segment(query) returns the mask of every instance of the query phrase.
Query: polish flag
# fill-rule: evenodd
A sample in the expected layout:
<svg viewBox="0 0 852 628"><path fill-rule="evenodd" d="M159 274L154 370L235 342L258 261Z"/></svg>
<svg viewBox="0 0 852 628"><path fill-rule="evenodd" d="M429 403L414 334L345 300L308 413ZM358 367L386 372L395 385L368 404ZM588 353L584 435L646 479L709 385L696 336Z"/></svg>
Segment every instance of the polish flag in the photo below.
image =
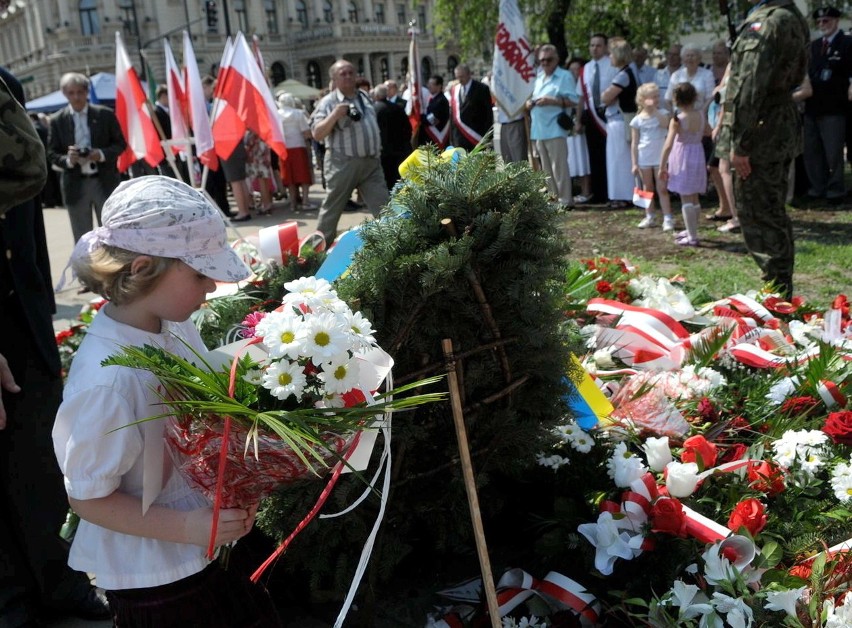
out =
<svg viewBox="0 0 852 628"><path fill-rule="evenodd" d="M124 172L138 160L143 159L153 168L165 158L158 134L151 119L151 114L147 104L147 99L137 74L130 61L122 41L120 32L116 32L116 115L128 146L118 159L118 170Z"/></svg>
<svg viewBox="0 0 852 628"><path fill-rule="evenodd" d="M418 29L412 24L409 29L409 33L411 37L409 55L409 98L406 104L406 110L412 130L412 147L417 145L422 112L420 74L420 61L417 44L417 37Z"/></svg>
<svg viewBox="0 0 852 628"><path fill-rule="evenodd" d="M172 140L184 140L188 139L187 109L187 98L182 74L176 62L168 39L164 37L165 67L168 92L169 114ZM188 151L187 144L172 146L173 153L183 152L185 155Z"/></svg>
<svg viewBox="0 0 852 628"><path fill-rule="evenodd" d="M195 140L197 157L202 164L213 170L218 170L218 160L215 150L209 115L197 63L189 33L184 30L183 35L184 86L189 116L189 120Z"/></svg>
<svg viewBox="0 0 852 628"><path fill-rule="evenodd" d="M226 47L220 67L215 96L220 100L215 109L212 127L217 155L223 159L228 158L244 136L246 129L251 130L282 158L286 159L287 152L284 141L282 127L275 103L265 77L241 32L230 48Z"/></svg>

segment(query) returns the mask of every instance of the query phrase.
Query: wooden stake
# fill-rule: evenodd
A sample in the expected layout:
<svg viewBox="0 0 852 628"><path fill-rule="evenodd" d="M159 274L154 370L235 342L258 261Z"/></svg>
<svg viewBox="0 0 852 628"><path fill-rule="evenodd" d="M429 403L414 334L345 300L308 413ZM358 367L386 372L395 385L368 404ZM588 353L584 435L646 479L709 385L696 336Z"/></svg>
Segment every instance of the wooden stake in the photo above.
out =
<svg viewBox="0 0 852 628"><path fill-rule="evenodd" d="M492 628L501 628L502 623L499 613L499 608L481 517L472 463L469 449L457 375L455 358L453 354L452 339L443 339L442 346L447 366L449 390L454 423L457 437L464 480L475 538L477 552L481 568L483 582Z"/></svg>

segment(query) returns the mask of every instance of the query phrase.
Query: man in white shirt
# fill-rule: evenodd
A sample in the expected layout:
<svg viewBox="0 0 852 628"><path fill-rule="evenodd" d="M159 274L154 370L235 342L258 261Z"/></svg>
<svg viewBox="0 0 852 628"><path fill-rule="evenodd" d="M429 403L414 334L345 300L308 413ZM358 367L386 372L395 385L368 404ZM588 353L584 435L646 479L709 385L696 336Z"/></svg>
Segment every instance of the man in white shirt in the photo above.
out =
<svg viewBox="0 0 852 628"><path fill-rule="evenodd" d="M606 152L606 122L603 104L600 99L600 95L611 83L617 71L612 67L608 54L608 37L603 34L595 34L590 37L589 50L591 60L583 67L579 112L581 124L578 132L585 132L588 147L591 175L592 198L590 202L605 203L607 199Z"/></svg>
<svg viewBox="0 0 852 628"><path fill-rule="evenodd" d="M647 65L648 51L643 47L634 48L634 63L636 67L636 74L638 86L647 83L654 83L656 79L657 70Z"/></svg>
<svg viewBox="0 0 852 628"><path fill-rule="evenodd" d="M681 67L681 44L672 44L666 53L666 66L656 72L654 81L660 89L660 93L665 94L670 82L671 75Z"/></svg>

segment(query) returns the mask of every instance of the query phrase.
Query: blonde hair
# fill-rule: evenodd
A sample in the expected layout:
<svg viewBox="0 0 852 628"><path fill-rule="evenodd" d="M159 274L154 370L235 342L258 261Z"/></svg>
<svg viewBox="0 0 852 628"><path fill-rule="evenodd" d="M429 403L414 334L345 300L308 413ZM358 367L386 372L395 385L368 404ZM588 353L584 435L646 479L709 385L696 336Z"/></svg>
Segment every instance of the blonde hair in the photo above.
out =
<svg viewBox="0 0 852 628"><path fill-rule="evenodd" d="M649 82L641 85L637 88L636 98L636 102L639 111L643 111L643 104L645 100L654 95L659 95L659 88L657 84Z"/></svg>
<svg viewBox="0 0 852 628"><path fill-rule="evenodd" d="M178 261L177 259L154 256L149 256L152 263L145 264L134 273L131 268L134 261L143 254L104 244L87 255L72 261L72 268L82 285L116 305L126 305L150 292L168 269Z"/></svg>
<svg viewBox="0 0 852 628"><path fill-rule="evenodd" d="M615 63L614 64L618 69L627 65L632 61L633 57L632 49L629 43L625 39L619 38L613 38L609 40L609 47L610 55Z"/></svg>

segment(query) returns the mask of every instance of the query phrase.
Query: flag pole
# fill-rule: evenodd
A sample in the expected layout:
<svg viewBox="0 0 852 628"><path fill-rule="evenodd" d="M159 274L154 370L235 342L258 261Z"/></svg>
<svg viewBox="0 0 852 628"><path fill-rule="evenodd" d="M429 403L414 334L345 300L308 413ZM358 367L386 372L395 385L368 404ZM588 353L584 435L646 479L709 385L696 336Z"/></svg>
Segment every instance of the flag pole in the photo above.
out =
<svg viewBox="0 0 852 628"><path fill-rule="evenodd" d="M170 165L177 179L184 182L174 160L174 155L167 143L169 141L166 137L164 131L149 99L145 99L145 105L151 119L159 137L161 146L163 147L165 158ZM143 63L143 71L148 71L148 65L144 50L139 49L139 53Z"/></svg>

